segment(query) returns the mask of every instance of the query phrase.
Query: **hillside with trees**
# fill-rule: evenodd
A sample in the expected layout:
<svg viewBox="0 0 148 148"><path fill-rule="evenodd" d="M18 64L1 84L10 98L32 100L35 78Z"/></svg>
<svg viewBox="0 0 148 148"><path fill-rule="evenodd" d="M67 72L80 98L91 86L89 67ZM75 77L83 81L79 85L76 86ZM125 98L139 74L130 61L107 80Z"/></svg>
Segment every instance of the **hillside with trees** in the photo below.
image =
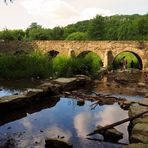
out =
<svg viewBox="0 0 148 148"><path fill-rule="evenodd" d="M98 15L94 18L90 20L81 21L74 24L71 24L64 27L58 27L60 26L55 27L52 29L49 28L45 28L35 22L30 25L25 31L23 30L11 30L5 29L2 31L0 31L0 40L22 40L26 41L39 40L148 40L148 14L143 15L135 14L133 15L117 15L106 17L100 16Z"/></svg>

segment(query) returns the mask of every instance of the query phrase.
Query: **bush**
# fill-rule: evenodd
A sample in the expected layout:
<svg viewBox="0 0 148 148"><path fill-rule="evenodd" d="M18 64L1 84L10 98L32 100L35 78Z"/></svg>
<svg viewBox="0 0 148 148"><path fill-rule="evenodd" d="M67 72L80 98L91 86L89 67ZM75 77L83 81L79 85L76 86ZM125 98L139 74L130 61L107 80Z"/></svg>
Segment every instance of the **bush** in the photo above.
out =
<svg viewBox="0 0 148 148"><path fill-rule="evenodd" d="M49 61L47 56L43 54L35 52L33 52L29 54L18 54L13 55L9 54L10 55L1 54L0 57L0 77L7 78L12 78L16 79L25 78L30 78L32 77L37 78L37 77L41 78L45 78L50 76L55 77L68 77L80 74L88 75L93 77L97 75L100 67L100 58L96 55L92 53L88 53L85 57L75 58L66 57L58 55L56 57Z"/></svg>
<svg viewBox="0 0 148 148"><path fill-rule="evenodd" d="M15 78L19 79L22 78L26 78L37 77L44 78L48 76L49 76L51 68L49 67L51 66L49 62L48 63L48 58L46 56L39 53L31 53L31 54L24 55L26 54L20 55L2 55L0 58L0 77L9 78Z"/></svg>
<svg viewBox="0 0 148 148"><path fill-rule="evenodd" d="M98 74L98 71L100 68L101 61L99 57L95 54L91 52L84 57L76 58L70 58L62 56L58 56L54 58L53 57L52 64L53 68L52 75L58 77L65 76L63 77L68 77L80 74L82 74L94 77L95 76Z"/></svg>

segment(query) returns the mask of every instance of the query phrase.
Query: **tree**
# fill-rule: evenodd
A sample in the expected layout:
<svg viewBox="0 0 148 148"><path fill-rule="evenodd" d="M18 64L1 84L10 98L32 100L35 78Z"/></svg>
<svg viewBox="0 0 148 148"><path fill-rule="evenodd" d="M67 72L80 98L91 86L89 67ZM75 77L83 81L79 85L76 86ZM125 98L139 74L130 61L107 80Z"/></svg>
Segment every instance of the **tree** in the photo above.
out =
<svg viewBox="0 0 148 148"><path fill-rule="evenodd" d="M94 19L91 20L89 25L88 28L88 34L90 38L90 39L95 40L99 40L103 39L104 35L105 27L104 18L101 16L97 15Z"/></svg>
<svg viewBox="0 0 148 148"><path fill-rule="evenodd" d="M63 39L64 33L64 29L60 27L54 27L52 31L52 39L55 40L59 40Z"/></svg>
<svg viewBox="0 0 148 148"><path fill-rule="evenodd" d="M87 40L87 33L81 32L75 32L67 36L66 40Z"/></svg>

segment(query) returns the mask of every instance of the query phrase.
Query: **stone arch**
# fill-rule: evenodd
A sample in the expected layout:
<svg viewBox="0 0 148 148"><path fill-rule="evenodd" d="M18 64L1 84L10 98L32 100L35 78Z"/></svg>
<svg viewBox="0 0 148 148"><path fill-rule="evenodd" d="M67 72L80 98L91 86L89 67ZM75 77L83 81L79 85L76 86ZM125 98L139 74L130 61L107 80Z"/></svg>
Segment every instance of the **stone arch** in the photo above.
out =
<svg viewBox="0 0 148 148"><path fill-rule="evenodd" d="M51 50L49 51L48 52L48 56L49 58L53 58L57 56L59 53L60 52L55 50Z"/></svg>
<svg viewBox="0 0 148 148"><path fill-rule="evenodd" d="M128 50L124 50L124 51L119 52L121 53L116 54L115 58L114 56L113 65L117 57L118 56L123 53L127 52L131 53L136 57L138 61L138 65L137 69L138 69L142 70L143 68L143 64L142 59L136 52Z"/></svg>
<svg viewBox="0 0 148 148"><path fill-rule="evenodd" d="M89 53L93 51L87 50L85 51L83 51L77 55L77 58L80 58L85 56Z"/></svg>

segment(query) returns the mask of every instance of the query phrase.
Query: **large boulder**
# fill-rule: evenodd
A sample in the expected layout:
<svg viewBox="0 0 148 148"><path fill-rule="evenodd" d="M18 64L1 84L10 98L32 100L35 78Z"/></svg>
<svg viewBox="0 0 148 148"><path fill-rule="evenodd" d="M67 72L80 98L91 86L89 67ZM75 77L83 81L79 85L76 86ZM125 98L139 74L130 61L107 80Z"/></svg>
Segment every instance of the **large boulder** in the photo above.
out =
<svg viewBox="0 0 148 148"><path fill-rule="evenodd" d="M140 142L144 143L148 143L148 113L140 117L135 119L134 120L130 122L129 128L130 138L130 142L132 143L136 143ZM129 117L132 117L138 114L143 112L148 111L148 100L146 97L144 100L138 101L138 102L131 105L129 109Z"/></svg>
<svg viewBox="0 0 148 148"><path fill-rule="evenodd" d="M138 123L133 127L131 135L130 140L132 143L140 142L144 143L148 143L148 123Z"/></svg>
<svg viewBox="0 0 148 148"><path fill-rule="evenodd" d="M128 114L129 114L129 117L132 117L140 113L144 112L148 110L148 107L137 104L139 103L135 103L130 106ZM148 114L146 114L142 116L133 120L132 123L133 127L136 123L148 123Z"/></svg>

